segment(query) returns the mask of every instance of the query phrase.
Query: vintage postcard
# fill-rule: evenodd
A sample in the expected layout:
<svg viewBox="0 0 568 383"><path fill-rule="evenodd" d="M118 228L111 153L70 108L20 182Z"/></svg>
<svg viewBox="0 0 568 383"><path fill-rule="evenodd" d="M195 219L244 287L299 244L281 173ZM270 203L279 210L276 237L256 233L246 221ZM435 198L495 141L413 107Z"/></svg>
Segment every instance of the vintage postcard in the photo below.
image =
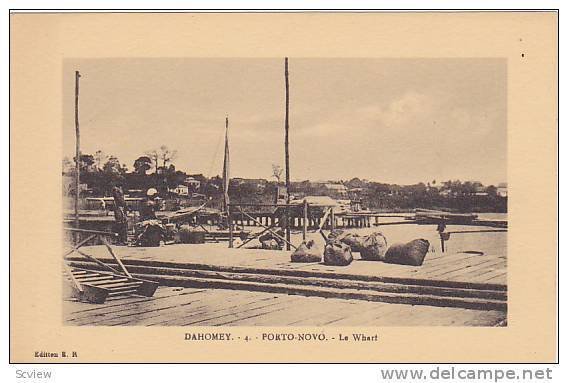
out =
<svg viewBox="0 0 568 383"><path fill-rule="evenodd" d="M11 37L11 361L51 363L132 362L554 362L557 357L557 166L558 16L556 12L176 13L97 13L37 14L12 12Z"/></svg>

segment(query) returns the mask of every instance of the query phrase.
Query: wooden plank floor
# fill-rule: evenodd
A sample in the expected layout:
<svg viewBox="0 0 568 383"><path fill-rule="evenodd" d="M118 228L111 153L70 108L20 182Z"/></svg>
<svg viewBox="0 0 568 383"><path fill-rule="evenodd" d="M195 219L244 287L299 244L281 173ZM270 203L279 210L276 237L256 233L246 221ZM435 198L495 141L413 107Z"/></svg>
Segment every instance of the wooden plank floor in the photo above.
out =
<svg viewBox="0 0 568 383"><path fill-rule="evenodd" d="M350 300L233 290L160 287L153 298L131 297L112 300L100 305L83 303L70 300L63 301L64 324L75 326L494 326L506 318L506 313L499 311L483 311L454 308L406 305Z"/></svg>
<svg viewBox="0 0 568 383"><path fill-rule="evenodd" d="M348 266L330 266L318 263L290 263L290 252L249 249L228 249L226 243L215 244L210 243L201 245L180 244L163 246L154 248L122 247L117 247L115 251L123 260L140 260L150 262L154 261L178 263L193 265L206 265L214 267L223 267L246 268L258 270L269 270L276 274L280 270L293 270L308 271L338 275L375 276L384 277L450 281L472 283L488 283L506 285L506 252L489 253L482 255L451 252L446 253L436 252L427 254L424 264L419 267L397 265L361 260L358 253L354 253L355 260ZM104 246L90 246L82 248L84 252L101 259L111 259Z"/></svg>

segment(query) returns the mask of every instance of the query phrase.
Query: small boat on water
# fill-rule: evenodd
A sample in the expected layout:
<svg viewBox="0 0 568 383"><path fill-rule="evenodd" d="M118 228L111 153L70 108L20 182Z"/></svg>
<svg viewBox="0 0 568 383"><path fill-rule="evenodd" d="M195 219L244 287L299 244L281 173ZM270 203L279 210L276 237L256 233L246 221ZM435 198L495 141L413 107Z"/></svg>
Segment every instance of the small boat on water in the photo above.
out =
<svg viewBox="0 0 568 383"><path fill-rule="evenodd" d="M415 211L415 218L416 223L421 223L426 224L437 223L442 221L448 224L471 224L475 220L477 220L478 216L472 213L455 213L436 210L424 209L417 208Z"/></svg>

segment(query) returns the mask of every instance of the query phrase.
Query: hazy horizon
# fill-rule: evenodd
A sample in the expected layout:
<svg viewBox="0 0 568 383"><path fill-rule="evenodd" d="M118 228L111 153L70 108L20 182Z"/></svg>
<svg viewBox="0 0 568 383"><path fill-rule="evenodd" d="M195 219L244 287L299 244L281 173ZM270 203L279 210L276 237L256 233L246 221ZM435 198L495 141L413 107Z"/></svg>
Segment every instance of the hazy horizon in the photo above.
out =
<svg viewBox="0 0 568 383"><path fill-rule="evenodd" d="M486 185L507 182L507 72L505 59L428 59L290 58L290 162L292 180L348 180L355 177L377 182L401 184L450 180L479 181ZM165 145L179 152L174 164L178 170L210 176L221 174L225 115L229 116L229 134L231 157L231 177L271 179L273 164L284 165L284 59L198 58L129 59L87 59L65 60L63 70L63 156L74 157L74 70L80 70L80 119L82 152L90 155L101 149L106 155L115 155L132 170L134 160L149 150Z"/></svg>

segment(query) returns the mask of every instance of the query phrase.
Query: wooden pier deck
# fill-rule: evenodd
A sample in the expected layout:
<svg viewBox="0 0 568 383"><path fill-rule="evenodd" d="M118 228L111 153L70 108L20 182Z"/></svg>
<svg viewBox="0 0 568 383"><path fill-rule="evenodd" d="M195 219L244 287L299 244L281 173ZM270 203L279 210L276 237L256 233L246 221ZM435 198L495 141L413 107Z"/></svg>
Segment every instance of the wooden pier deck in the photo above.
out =
<svg viewBox="0 0 568 383"><path fill-rule="evenodd" d="M506 313L498 310L473 310L469 309L395 304L268 293L237 290L160 287L153 298L133 297L108 302L102 305L95 305L68 300L63 302L64 324L71 326L493 326L502 325L506 318Z"/></svg>
<svg viewBox="0 0 568 383"><path fill-rule="evenodd" d="M363 326L367 325L402 326L420 325L431 326L495 326L507 320L507 298L506 249L498 246L484 246L484 253L461 252L428 252L423 266L415 267L360 260L359 253L354 253L355 260L348 266L331 266L320 263L291 263L290 252L252 249L231 249L222 243L178 244L150 248L118 246L113 249L134 276L157 281L161 285L153 298L131 297L99 306L69 301L64 302L65 322L70 325L140 325L144 326L177 325L207 326L212 325L332 325ZM82 251L109 264L115 263L104 246L85 246ZM96 269L97 265L79 256L69 258L71 267ZM453 249L472 248L457 242ZM391 236L397 241L396 231Z"/></svg>
<svg viewBox="0 0 568 383"><path fill-rule="evenodd" d="M442 252L428 253L422 266L416 267L361 260L358 253L354 253L355 260L348 266L330 266L319 263L290 263L290 252L252 249L228 249L224 243L199 245L187 244L168 245L155 248L129 247L117 247L116 252L127 265L145 265L195 268L245 272L250 271L276 275L289 274L333 275L337 277L360 279L379 278L401 280L428 281L434 284L438 282L451 286L472 285L480 284L506 288L507 279L506 270L506 254L488 253L483 255L464 253ZM89 246L82 249L86 254L108 261L112 261L104 246Z"/></svg>

